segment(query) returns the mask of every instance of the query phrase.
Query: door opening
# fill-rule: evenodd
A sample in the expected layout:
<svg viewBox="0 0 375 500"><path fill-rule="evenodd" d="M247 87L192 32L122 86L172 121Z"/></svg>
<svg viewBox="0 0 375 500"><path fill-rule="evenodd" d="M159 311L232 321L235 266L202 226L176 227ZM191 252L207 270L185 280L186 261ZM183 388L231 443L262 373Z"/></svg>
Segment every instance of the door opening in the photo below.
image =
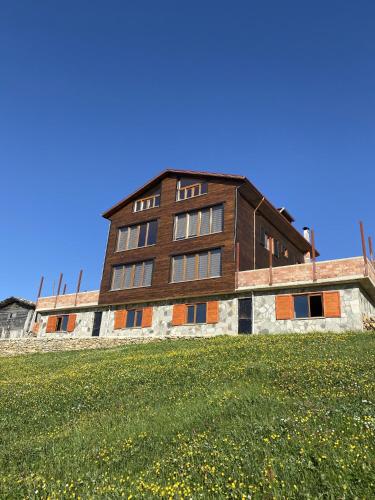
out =
<svg viewBox="0 0 375 500"><path fill-rule="evenodd" d="M252 334L252 298L238 299L238 334Z"/></svg>
<svg viewBox="0 0 375 500"><path fill-rule="evenodd" d="M102 319L102 313L101 311L99 312L95 312L94 315L94 321L93 325L92 336L99 336L100 332L101 323Z"/></svg>

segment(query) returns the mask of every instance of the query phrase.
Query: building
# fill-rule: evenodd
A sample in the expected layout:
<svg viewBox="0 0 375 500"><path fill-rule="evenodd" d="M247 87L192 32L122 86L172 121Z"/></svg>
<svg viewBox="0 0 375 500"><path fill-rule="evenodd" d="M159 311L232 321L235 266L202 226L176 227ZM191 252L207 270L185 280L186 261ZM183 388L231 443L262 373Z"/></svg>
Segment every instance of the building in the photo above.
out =
<svg viewBox="0 0 375 500"><path fill-rule="evenodd" d="M8 339L22 337L29 331L31 326L35 307L35 303L29 301L21 298L14 297L10 297L0 302L0 339Z"/></svg>
<svg viewBox="0 0 375 500"><path fill-rule="evenodd" d="M100 290L81 294L38 299L34 330L39 335L161 336L204 335L294 331L363 329L363 316L375 315L375 272L373 263L364 257L316 263L307 228L303 236L293 225L294 219L285 208L277 209L244 176L168 169L102 214L110 225Z"/></svg>

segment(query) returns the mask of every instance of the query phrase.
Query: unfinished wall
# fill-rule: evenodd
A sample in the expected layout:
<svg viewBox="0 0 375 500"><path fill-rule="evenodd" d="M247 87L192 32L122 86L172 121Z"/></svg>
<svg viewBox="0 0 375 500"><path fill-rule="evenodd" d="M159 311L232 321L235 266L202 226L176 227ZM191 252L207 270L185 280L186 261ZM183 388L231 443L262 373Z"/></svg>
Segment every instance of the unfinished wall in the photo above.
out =
<svg viewBox="0 0 375 500"><path fill-rule="evenodd" d="M360 290L359 289L359 294L360 310L363 316L368 317L375 317L375 304L364 291Z"/></svg>
<svg viewBox="0 0 375 500"><path fill-rule="evenodd" d="M310 332L315 331L342 331L363 330L362 317L360 307L360 292L358 286L352 285L335 286L326 286L312 289L308 287L288 289L282 289L281 291L263 292L257 292L254 297L254 333ZM316 318L283 320L276 320L276 316L275 299L276 295L293 294L299 293L328 291L329 290L336 290L340 291L341 305L341 318Z"/></svg>
<svg viewBox="0 0 375 500"><path fill-rule="evenodd" d="M0 310L0 338L18 338L23 336L27 330L32 318L34 312L33 309L23 307L16 302L3 307Z"/></svg>

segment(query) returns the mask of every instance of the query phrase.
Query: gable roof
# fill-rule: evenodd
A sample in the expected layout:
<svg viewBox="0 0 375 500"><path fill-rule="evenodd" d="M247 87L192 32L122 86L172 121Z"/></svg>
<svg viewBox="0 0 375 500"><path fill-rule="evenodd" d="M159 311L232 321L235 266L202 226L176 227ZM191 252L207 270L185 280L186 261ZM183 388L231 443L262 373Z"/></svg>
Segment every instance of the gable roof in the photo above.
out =
<svg viewBox="0 0 375 500"><path fill-rule="evenodd" d="M232 174L213 173L211 172L176 169L166 169L160 173L138 189L134 192L121 200L101 215L105 218L109 218L116 212L129 202L141 196L145 192L151 189L169 175L183 175L191 177L197 177L224 178L230 180L245 181L246 177L238 175Z"/></svg>
<svg viewBox="0 0 375 500"><path fill-rule="evenodd" d="M0 308L7 306L13 303L16 303L24 307L31 309L35 309L35 303L31 301L21 298L12 296L7 298L0 301Z"/></svg>
<svg viewBox="0 0 375 500"><path fill-rule="evenodd" d="M211 172L180 169L166 169L153 178L137 190L120 201L101 215L108 220L115 213L128 203L138 198L144 193L154 187L166 177L173 175L195 177L200 177L216 179L223 179L237 182L246 198L255 206L262 200L263 205L260 211L266 211L265 215L276 216L284 226L288 234L297 247L306 252L311 251L311 245L297 229L293 226L291 221L276 208L245 176L234 174L215 173ZM319 253L316 249L316 255L319 256Z"/></svg>

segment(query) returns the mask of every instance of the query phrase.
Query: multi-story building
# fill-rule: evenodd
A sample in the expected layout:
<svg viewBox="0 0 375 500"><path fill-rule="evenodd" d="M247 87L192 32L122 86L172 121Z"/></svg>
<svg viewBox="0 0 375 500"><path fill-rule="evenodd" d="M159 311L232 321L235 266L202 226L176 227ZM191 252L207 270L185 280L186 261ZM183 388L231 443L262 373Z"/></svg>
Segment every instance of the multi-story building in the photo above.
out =
<svg viewBox="0 0 375 500"><path fill-rule="evenodd" d="M267 331L361 328L362 314L375 314L375 272L371 262L365 262L366 270L360 258L326 264L311 262L313 250L306 231L304 236L293 226L293 219L285 208L277 209L243 176L181 170L166 170L103 214L110 222L110 226L100 291L83 294L39 299L37 307L38 317L36 322L38 334L67 333L74 335L123 335L140 336L237 334Z"/></svg>

